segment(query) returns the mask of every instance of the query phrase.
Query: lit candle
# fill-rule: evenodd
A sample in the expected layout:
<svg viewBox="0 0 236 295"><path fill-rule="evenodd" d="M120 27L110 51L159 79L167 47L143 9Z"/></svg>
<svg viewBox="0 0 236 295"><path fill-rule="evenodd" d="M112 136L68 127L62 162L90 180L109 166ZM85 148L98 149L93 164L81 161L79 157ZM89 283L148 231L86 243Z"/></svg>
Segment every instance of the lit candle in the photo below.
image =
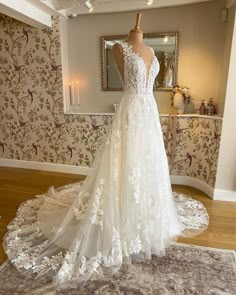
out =
<svg viewBox="0 0 236 295"><path fill-rule="evenodd" d="M72 104L72 94L71 83L69 83L69 100L71 106Z"/></svg>
<svg viewBox="0 0 236 295"><path fill-rule="evenodd" d="M80 101L79 88L79 81L75 82L77 83L77 101L78 105L80 105Z"/></svg>
<svg viewBox="0 0 236 295"><path fill-rule="evenodd" d="M74 81L72 81L72 95L73 105L75 105L75 92Z"/></svg>

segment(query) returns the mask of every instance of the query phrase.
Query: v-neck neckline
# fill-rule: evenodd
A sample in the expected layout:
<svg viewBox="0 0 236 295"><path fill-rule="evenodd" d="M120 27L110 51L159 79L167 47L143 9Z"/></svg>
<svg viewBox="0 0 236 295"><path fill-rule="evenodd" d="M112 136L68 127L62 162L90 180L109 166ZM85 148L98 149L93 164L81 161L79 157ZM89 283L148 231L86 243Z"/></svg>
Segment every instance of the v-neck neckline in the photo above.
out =
<svg viewBox="0 0 236 295"><path fill-rule="evenodd" d="M147 66L146 62L144 60L139 54L139 53L133 51L133 46L124 41L121 42L126 45L129 49L131 53L137 57L142 61L146 71L145 72L146 84L146 88L148 87L149 83L150 72L152 65L153 65L156 58L155 54L153 53L151 49L150 50L152 54L152 60L148 67Z"/></svg>

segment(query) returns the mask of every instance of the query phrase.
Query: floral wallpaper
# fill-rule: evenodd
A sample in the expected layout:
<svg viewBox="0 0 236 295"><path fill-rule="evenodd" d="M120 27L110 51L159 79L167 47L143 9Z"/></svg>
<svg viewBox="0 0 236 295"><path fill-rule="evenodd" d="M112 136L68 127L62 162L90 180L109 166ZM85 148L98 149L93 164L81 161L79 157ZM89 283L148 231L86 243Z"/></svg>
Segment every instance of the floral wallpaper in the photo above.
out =
<svg viewBox="0 0 236 295"><path fill-rule="evenodd" d="M0 110L1 121L0 126L1 130L0 139L0 157L13 159L43 161L55 163L65 163L73 165L90 165L93 160L95 150L101 142L111 120L111 117L89 116L72 116L64 115L63 110L62 81L60 50L60 38L58 28L58 19L54 20L53 30L47 29L39 30L5 16L1 15L0 20L1 29L0 36L0 85L1 89Z"/></svg>
<svg viewBox="0 0 236 295"><path fill-rule="evenodd" d="M173 129L169 133L166 149L167 154L170 165L170 175L182 175L197 178L207 183L214 188L215 182L219 150L222 124L222 119L217 119L198 117L184 117L178 116L176 124L176 147L174 151L173 161L171 161L172 150L174 142L173 139ZM164 137L166 139L167 134L168 118L165 117L161 119Z"/></svg>
<svg viewBox="0 0 236 295"><path fill-rule="evenodd" d="M54 19L53 28L39 30L5 16L0 15L0 104L0 158L45 162L85 166L90 166L94 159L95 152L103 141L112 120L112 116L80 115L64 115L63 110L62 79L60 49L60 41L58 19ZM199 178L214 187L221 128L221 121L212 119L191 117L178 117L176 128L176 141L175 156L169 172L173 175L185 175ZM167 154L170 160L173 141L173 132L170 130L167 145ZM165 138L167 134L168 117L161 117L161 122Z"/></svg>

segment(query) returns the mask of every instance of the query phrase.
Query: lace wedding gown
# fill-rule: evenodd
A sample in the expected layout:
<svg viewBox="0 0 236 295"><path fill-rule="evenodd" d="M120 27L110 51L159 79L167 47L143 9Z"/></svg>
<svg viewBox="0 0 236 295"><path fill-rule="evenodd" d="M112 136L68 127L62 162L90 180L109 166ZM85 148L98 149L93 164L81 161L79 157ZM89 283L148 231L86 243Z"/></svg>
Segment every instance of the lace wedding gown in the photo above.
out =
<svg viewBox="0 0 236 295"><path fill-rule="evenodd" d="M153 52L153 61L148 67L142 58L125 42L120 42L124 55L124 94L103 145L98 151L90 173L85 180L58 188L51 187L47 193L38 196L21 204L13 221L9 224L7 233L4 238L4 248L10 261L16 266L18 270L26 274L32 273L36 276L49 275L57 285L76 284L92 279L102 278L118 271L123 263L129 263L136 259L151 259L151 255L164 255L166 247L179 236L193 236L205 230L208 225L208 215L204 207L201 203L183 195L172 192L167 159L165 151L157 106L153 94L153 84L159 69L159 63Z"/></svg>

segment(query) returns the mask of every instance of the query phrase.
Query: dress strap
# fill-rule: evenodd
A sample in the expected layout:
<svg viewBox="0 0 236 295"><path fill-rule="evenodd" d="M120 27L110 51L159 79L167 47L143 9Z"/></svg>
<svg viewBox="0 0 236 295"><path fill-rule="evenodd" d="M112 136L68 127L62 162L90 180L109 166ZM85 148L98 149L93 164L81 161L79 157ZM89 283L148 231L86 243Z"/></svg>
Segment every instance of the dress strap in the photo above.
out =
<svg viewBox="0 0 236 295"><path fill-rule="evenodd" d="M154 56L155 56L155 52L153 48L150 46L148 47L150 48L153 55Z"/></svg>
<svg viewBox="0 0 236 295"><path fill-rule="evenodd" d="M123 50L124 51L125 51L127 47L125 42L121 41L117 43L120 44Z"/></svg>
<svg viewBox="0 0 236 295"><path fill-rule="evenodd" d="M121 46L123 51L123 55L124 63L126 63L129 55L130 55L130 48L128 44L126 42L120 41L119 43Z"/></svg>

